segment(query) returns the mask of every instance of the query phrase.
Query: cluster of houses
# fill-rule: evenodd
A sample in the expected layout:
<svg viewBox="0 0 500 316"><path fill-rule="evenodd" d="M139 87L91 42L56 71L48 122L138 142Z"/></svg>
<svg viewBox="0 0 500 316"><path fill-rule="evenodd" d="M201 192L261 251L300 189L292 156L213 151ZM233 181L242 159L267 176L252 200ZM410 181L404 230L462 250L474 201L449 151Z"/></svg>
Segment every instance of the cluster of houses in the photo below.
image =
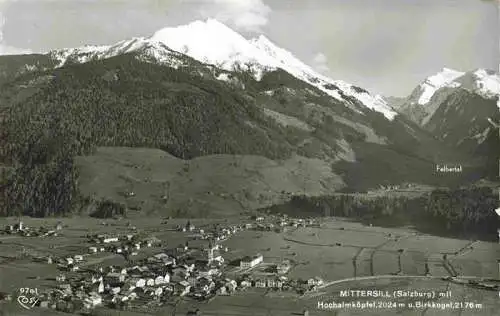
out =
<svg viewBox="0 0 500 316"><path fill-rule="evenodd" d="M90 309L98 305L107 305L113 307L125 307L129 305L143 306L149 302L163 302L174 296L189 296L199 299L206 299L214 295L218 292L231 293L236 289L235 281L223 278L221 270L223 259L219 252L220 246L211 242L203 248L192 248L187 244L178 246L137 261L134 265L123 267L108 266L106 267L74 269L82 259L81 257L65 258L67 266L74 267L66 274L62 274L57 277L59 288L50 292L40 300L40 306L66 310L69 302L75 307ZM62 268L64 272L69 271Z"/></svg>
<svg viewBox="0 0 500 316"><path fill-rule="evenodd" d="M263 218L255 218L255 223L229 226L215 225L208 231L198 229L188 221L186 225L176 229L190 234L187 242L174 247L164 248L160 240L148 237L140 237L138 233L118 237L107 235L87 235L88 239L93 245L89 247L87 253L56 259L50 256L47 263L58 263L61 273L56 279L59 287L41 295L39 302L39 306L68 312L89 309L102 305L121 309L146 307L151 305L158 306L163 304L173 297L183 296L198 300L205 300L217 295L230 295L234 292L252 287L279 290L295 290L300 293L316 289L324 282L318 278L312 278L308 280L289 280L285 275L292 266L288 260L275 265L274 272L267 277L253 277L249 274L242 273L233 279L227 277L224 272L225 263L222 254L228 250L219 243L239 231L250 228L256 229L267 221ZM81 264L87 257L100 252L111 252L123 255L127 260L126 266L95 266ZM270 222L282 227L289 226L296 227L314 225L313 221L289 219L286 217L273 218ZM240 259L241 270L252 268L264 262L260 253ZM163 250L152 255L138 256L141 248L155 247Z"/></svg>
<svg viewBox="0 0 500 316"><path fill-rule="evenodd" d="M138 255L139 249L157 246L161 244L159 240L155 238L141 238L136 234L131 234L121 237L112 236L101 234L97 235L87 236L90 242L94 242L95 246L90 246L86 252L84 252L70 256L57 257L53 255L47 256L45 260L49 264L57 263L60 270L74 272L80 270L80 266L86 259L95 254L106 252L120 254L127 258L130 256Z"/></svg>
<svg viewBox="0 0 500 316"><path fill-rule="evenodd" d="M130 234L120 237L103 234L88 236L90 242L95 244L94 246L90 246L88 249L89 254L92 254L100 252L111 252L122 255L127 258L131 256L136 256L141 248L147 248L157 246L161 246L161 241L156 238L142 238L136 233Z"/></svg>
<svg viewBox="0 0 500 316"><path fill-rule="evenodd" d="M15 234L20 235L26 237L40 237L53 236L57 236L62 229L62 223L58 222L52 230L48 228L43 226L36 229L26 225L21 221L19 221L15 224L10 224L5 227L2 233L7 234Z"/></svg>
<svg viewBox="0 0 500 316"><path fill-rule="evenodd" d="M215 224L208 232L203 229L197 228L188 220L185 226L177 226L176 230L181 232L185 232L189 233L188 238L206 240L210 239L219 242L226 240L232 235L245 230L245 225L239 225L223 226L219 224Z"/></svg>
<svg viewBox="0 0 500 316"><path fill-rule="evenodd" d="M300 294L310 291L317 291L318 287L324 284L324 282L321 278L317 277L311 278L307 280L293 280L289 279L285 276L277 276L279 277L258 278L250 282L249 281L245 282L250 286L250 284L256 288L265 288L277 290L291 290L295 291Z"/></svg>
<svg viewBox="0 0 500 316"><path fill-rule="evenodd" d="M281 216L278 216L266 218L262 216L255 217L255 223L247 223L245 226L246 229L251 229L261 231L273 231L279 233L286 232L289 228L310 227L314 227L318 226L315 220L311 219L292 218L288 218L285 214Z"/></svg>
<svg viewBox="0 0 500 316"><path fill-rule="evenodd" d="M250 287L259 288L264 288L276 290L293 290L299 293L304 293L308 291L315 291L320 286L324 284L324 281L318 277L311 278L307 280L297 280L289 279L286 275L292 266L290 260L286 260L274 265L269 269L272 273L266 277L258 276L253 276L248 273L243 273L242 277L238 279L238 289L242 289ZM262 263L263 263L263 257L260 253L253 256L247 256L241 259L240 264L240 269L244 270L252 268Z"/></svg>
<svg viewBox="0 0 500 316"><path fill-rule="evenodd" d="M409 183L401 183L403 184L395 185L379 185L378 189L380 190L391 191L404 190L408 190L415 189L417 186L415 184ZM374 191L370 191L368 192L372 192Z"/></svg>

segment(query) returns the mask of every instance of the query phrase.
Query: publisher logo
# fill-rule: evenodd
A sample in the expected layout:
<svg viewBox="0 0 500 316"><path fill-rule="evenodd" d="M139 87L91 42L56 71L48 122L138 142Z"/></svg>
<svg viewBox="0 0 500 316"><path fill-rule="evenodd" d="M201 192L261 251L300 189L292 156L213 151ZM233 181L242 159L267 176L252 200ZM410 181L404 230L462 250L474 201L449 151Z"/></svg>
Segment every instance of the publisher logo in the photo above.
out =
<svg viewBox="0 0 500 316"><path fill-rule="evenodd" d="M20 306L24 308L29 310L33 308L38 302L38 289L34 288L23 288L19 289L19 294L17 298L17 300Z"/></svg>

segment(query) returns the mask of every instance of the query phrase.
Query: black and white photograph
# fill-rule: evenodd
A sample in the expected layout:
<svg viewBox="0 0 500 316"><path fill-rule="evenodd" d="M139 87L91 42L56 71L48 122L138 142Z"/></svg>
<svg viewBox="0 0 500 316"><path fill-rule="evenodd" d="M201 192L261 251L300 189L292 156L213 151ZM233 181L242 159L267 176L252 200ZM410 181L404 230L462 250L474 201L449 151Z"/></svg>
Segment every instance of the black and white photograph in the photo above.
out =
<svg viewBox="0 0 500 316"><path fill-rule="evenodd" d="M500 316L500 1L474 0L0 0L0 316L67 315L110 316L282 316L413 315Z"/></svg>

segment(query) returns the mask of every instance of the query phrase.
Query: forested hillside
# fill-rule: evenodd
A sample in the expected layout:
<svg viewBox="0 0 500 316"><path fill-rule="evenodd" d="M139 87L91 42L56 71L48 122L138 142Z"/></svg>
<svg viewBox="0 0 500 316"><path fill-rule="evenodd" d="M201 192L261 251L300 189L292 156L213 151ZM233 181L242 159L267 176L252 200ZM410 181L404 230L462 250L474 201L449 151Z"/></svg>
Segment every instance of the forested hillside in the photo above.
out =
<svg viewBox="0 0 500 316"><path fill-rule="evenodd" d="M417 197L387 195L375 197L368 197L362 194L348 194L320 197L309 197L299 196L293 197L289 203L273 206L269 211L302 216L335 216L351 218L378 225L393 225L398 226L407 225L423 231L435 234L449 234L478 237L493 240L497 239L497 230L499 223L498 217L493 210L497 208L498 200L497 191L489 187L472 186L467 188L447 189L437 189Z"/></svg>
<svg viewBox="0 0 500 316"><path fill-rule="evenodd" d="M401 120L389 121L380 114L360 105L355 99L344 96L349 102L341 102L281 70L267 72L259 82L244 68L230 72L220 70L212 65L206 65L184 56L178 68L145 61L132 52L120 56L49 70L36 70L18 75L12 80L1 85L0 107L4 120L3 155L4 175L2 179L3 201L2 215L24 214L34 216L62 215L81 210L89 201L88 197L80 196L79 185L80 170L74 166L74 157L92 154L98 146L118 146L162 149L172 155L184 159L215 154L233 154L262 156L279 162L295 155L318 159L331 165L333 172L340 171L353 189L358 189L360 181L369 185L375 185L381 181L406 181L438 183L449 181L429 175L439 159L462 157L459 153L447 148L409 123ZM363 170L363 180L358 178L354 170ZM399 167L408 167L401 177ZM227 76L228 80L218 80L221 75ZM464 180L459 177L451 181L459 182ZM467 171L477 173L475 167Z"/></svg>
<svg viewBox="0 0 500 316"><path fill-rule="evenodd" d="M77 65L57 70L53 74L55 78L38 92L23 102L4 109L6 119L5 124L7 133L4 160L14 168L7 176L7 204L4 213L20 213L37 216L68 213L74 207L77 173L73 166L73 156L90 154L94 146L124 146L162 148L179 157L186 158L217 153L259 154L273 159L289 157L291 151L285 130L273 125L271 119L266 117L250 102L215 80L207 81L200 77L191 75L189 69L175 70L153 65L147 67L129 56L121 56L103 63ZM107 69L115 72L119 79L115 81L106 79ZM15 88L20 82L14 81L3 89ZM255 122L261 129L253 129L246 121Z"/></svg>

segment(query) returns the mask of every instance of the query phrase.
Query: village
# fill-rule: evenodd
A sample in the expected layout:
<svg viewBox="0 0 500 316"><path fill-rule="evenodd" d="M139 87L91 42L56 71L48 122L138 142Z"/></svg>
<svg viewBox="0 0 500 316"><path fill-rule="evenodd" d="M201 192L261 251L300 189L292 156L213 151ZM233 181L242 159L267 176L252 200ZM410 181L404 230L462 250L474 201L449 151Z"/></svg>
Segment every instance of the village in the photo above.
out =
<svg viewBox="0 0 500 316"><path fill-rule="evenodd" d="M178 298L190 299L200 301L208 300L218 295L232 295L237 292L246 291L287 291L299 295L316 290L325 283L322 279L313 275L307 280L287 278L287 273L293 264L288 260L277 262L265 262L262 253L249 253L241 257L237 262L224 260L224 256L232 251L223 245L225 240L242 231L281 232L302 227L318 226L317 221L310 219L296 219L285 216L253 216L246 223L237 225L226 225L216 224L204 229L195 227L188 219L184 225L175 225L170 229L181 235L184 242L173 245L153 236L139 232L132 226L127 234L88 234L84 236L87 245L85 253L78 253L58 257L51 255L35 260L45 260L48 265L56 265L59 273L55 278L56 286L38 294L36 306L66 312L89 311L97 307L103 307L124 310L147 310L167 304ZM8 225L3 233L25 236L56 236L64 233L64 228L59 222L53 231L45 228L34 229L25 225L20 221L14 225ZM94 259L107 254L123 256L125 264L106 264Z"/></svg>

